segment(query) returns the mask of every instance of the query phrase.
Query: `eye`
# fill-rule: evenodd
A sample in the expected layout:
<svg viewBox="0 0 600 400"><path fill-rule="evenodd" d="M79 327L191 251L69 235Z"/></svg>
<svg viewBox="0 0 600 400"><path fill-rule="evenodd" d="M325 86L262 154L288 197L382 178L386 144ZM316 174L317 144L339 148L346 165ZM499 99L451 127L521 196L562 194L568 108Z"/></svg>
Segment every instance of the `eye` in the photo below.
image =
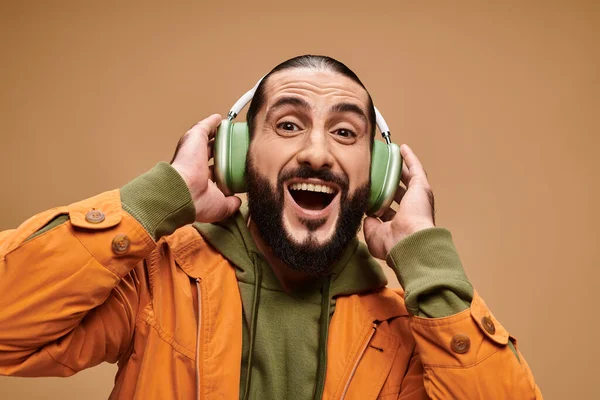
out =
<svg viewBox="0 0 600 400"><path fill-rule="evenodd" d="M300 128L295 124L291 122L282 122L277 125L277 128L286 131L291 132L295 132L300 130Z"/></svg>
<svg viewBox="0 0 600 400"><path fill-rule="evenodd" d="M352 138L356 137L356 134L352 131L348 129L340 128L342 129L337 129L335 132L335 134L344 138Z"/></svg>

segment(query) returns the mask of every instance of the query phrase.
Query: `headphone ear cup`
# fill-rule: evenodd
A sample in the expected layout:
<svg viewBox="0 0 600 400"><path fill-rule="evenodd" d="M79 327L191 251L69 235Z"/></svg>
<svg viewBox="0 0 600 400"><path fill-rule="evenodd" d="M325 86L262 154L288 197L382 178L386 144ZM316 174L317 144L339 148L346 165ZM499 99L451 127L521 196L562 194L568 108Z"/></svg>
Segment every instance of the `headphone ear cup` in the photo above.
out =
<svg viewBox="0 0 600 400"><path fill-rule="evenodd" d="M400 152L399 146L393 143L388 144L375 140L373 144L371 163L371 186L369 204L367 214L371 216L380 217L390 206L393 201L400 182L403 161Z"/></svg>
<svg viewBox="0 0 600 400"><path fill-rule="evenodd" d="M232 195L236 193L243 193L247 191L246 182L246 159L249 147L249 134L248 127L246 122L240 122L234 123L229 120L223 120L220 125L215 136L214 149L214 177L217 185L222 192L226 195Z"/></svg>
<svg viewBox="0 0 600 400"><path fill-rule="evenodd" d="M240 122L234 123L229 120L223 120L217 131L214 146L214 177L218 187L226 195L230 195L247 192L246 177L246 160L249 147L249 130L246 122ZM371 185L369 202L367 214L373 216L379 217L387 210L392 203L400 181L403 160L401 156L399 146L393 143L388 145L379 141L374 141L373 145L371 163Z"/></svg>

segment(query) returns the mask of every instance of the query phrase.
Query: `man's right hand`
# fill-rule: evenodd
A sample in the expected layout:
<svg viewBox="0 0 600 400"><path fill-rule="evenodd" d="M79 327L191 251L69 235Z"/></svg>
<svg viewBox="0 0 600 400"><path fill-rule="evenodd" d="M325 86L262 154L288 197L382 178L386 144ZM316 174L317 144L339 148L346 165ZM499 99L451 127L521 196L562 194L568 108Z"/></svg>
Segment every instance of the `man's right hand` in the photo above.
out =
<svg viewBox="0 0 600 400"><path fill-rule="evenodd" d="M209 161L212 157L213 140L218 126L221 122L221 115L214 114L195 124L186 134L182 136L177 146L171 165L181 176L189 188L196 211L196 221L203 222L216 222L228 217L237 211L241 204L241 199L235 196L226 197L212 180L212 167L209 167Z"/></svg>

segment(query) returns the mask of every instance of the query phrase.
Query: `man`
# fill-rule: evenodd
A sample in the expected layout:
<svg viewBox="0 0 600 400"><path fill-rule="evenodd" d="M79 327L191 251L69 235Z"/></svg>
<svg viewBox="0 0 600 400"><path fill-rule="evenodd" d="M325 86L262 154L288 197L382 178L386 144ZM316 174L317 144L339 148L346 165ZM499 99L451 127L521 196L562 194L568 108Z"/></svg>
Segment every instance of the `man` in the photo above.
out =
<svg viewBox="0 0 600 400"><path fill-rule="evenodd" d="M466 278L448 231L434 227L433 198L423 167L408 145L401 148L405 164L396 197L397 211L389 210L380 219L368 218L363 223L368 250L355 238L368 202L370 160L375 124L373 102L357 76L344 65L328 57L302 56L283 62L262 80L248 112L251 141L248 156L248 207L242 207L240 198L224 195L211 179L212 137L222 118L215 114L199 122L182 137L171 165L162 163L120 189L34 216L15 230L0 234L0 374L20 376L67 376L104 361L120 363L111 399L232 398L347 399L399 398L404 399L541 398L530 371L516 344L487 308ZM386 259L400 280L405 292L387 290L385 277L374 258Z"/></svg>

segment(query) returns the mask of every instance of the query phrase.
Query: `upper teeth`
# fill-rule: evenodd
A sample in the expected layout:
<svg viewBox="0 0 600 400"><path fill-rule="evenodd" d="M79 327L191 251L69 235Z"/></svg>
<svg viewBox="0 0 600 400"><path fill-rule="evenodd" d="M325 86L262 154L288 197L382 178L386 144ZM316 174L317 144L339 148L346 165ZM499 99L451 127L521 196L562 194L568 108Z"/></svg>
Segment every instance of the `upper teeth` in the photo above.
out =
<svg viewBox="0 0 600 400"><path fill-rule="evenodd" d="M321 192L330 194L334 193L334 189L325 185L306 183L295 183L291 185L290 184L290 189L293 190L300 190L317 192Z"/></svg>

